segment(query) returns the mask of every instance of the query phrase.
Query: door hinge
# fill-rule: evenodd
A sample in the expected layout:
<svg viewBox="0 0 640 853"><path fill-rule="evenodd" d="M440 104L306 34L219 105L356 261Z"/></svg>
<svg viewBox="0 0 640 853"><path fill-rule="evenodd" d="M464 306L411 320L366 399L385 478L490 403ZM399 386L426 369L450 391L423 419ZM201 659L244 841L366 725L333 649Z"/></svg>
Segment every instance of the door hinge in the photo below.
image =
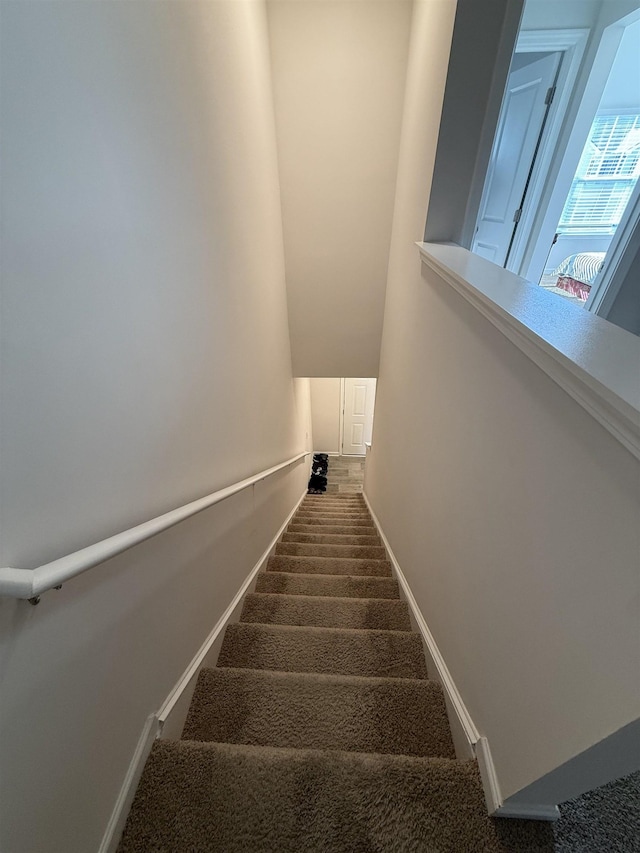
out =
<svg viewBox="0 0 640 853"><path fill-rule="evenodd" d="M514 223L518 223L520 220L522 213L522 208L520 208L515 211L513 218Z"/></svg>
<svg viewBox="0 0 640 853"><path fill-rule="evenodd" d="M545 105L550 105L553 101L556 91L556 86L551 86L547 91L545 99Z"/></svg>

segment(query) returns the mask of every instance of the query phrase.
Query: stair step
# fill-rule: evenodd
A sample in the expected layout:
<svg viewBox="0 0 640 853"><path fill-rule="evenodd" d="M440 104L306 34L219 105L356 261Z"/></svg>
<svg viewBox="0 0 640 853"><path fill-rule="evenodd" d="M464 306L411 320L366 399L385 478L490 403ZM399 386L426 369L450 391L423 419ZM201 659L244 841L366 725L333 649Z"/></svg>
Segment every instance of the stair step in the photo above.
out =
<svg viewBox="0 0 640 853"><path fill-rule="evenodd" d="M269 557L267 564L267 571L282 571L293 572L298 571L308 574L318 573L327 574L362 575L383 576L391 576L391 565L388 560L376 559L367 559L336 557L325 557L277 555Z"/></svg>
<svg viewBox="0 0 640 853"><path fill-rule="evenodd" d="M385 548L381 546L319 543L277 542L275 554L278 555L332 557L348 557L364 559L386 559L386 553Z"/></svg>
<svg viewBox="0 0 640 853"><path fill-rule="evenodd" d="M239 623L227 625L218 660L218 666L275 670L291 672L309 672L395 678L427 678L426 666L419 635L411 632L346 629Z"/></svg>
<svg viewBox="0 0 640 853"><path fill-rule="evenodd" d="M155 740L119 846L119 853L140 853L144 851L197 851L201 853L323 853L363 853L367 851L417 851L501 853L505 848L498 836L501 821L490 821L487 814L476 762L433 758L369 754L323 750L298 750L229 744ZM519 829L523 842L516 847L520 853L553 848L541 847L538 829Z"/></svg>
<svg viewBox="0 0 640 853"><path fill-rule="evenodd" d="M364 507L332 507L323 505L319 507L310 507L306 505L300 505L296 515L316 515L357 517L371 518L368 510Z"/></svg>
<svg viewBox="0 0 640 853"><path fill-rule="evenodd" d="M294 521L292 521L287 528L286 533L335 534L358 535L377 535L377 530L373 525L354 527L353 525L331 524L321 526L316 524L299 524Z"/></svg>
<svg viewBox="0 0 640 853"><path fill-rule="evenodd" d="M297 513L292 519L291 524L299 524L319 526L336 526L366 528L374 529L372 519L363 516L355 518L339 515L335 516L304 514Z"/></svg>
<svg viewBox="0 0 640 853"><path fill-rule="evenodd" d="M291 595L258 592L247 594L239 621L253 623L362 629L412 631L406 602L392 599L351 598L307 595Z"/></svg>
<svg viewBox="0 0 640 853"><path fill-rule="evenodd" d="M327 534L320 533L310 534L303 534L291 533L287 531L282 535L281 542L290 542L305 543L353 545L366 545L381 546L381 541L379 536L371 535Z"/></svg>
<svg viewBox="0 0 640 853"><path fill-rule="evenodd" d="M186 740L211 741L262 746L325 749L455 758L441 686L432 681L421 679L356 678L345 676L275 672L259 670L214 668L201 670L182 736Z"/></svg>
<svg viewBox="0 0 640 853"><path fill-rule="evenodd" d="M324 508L333 510L350 509L355 509L363 511L368 511L368 509L362 500L352 500L348 502L344 500L334 499L330 496L325 496L314 500L306 499L300 504L299 509L305 509L309 508L315 510Z"/></svg>
<svg viewBox="0 0 640 853"><path fill-rule="evenodd" d="M303 503L312 502L328 503L330 502L338 504L356 504L364 506L366 505L363 497L355 495L339 496L315 495L308 495L303 498Z"/></svg>
<svg viewBox="0 0 640 853"><path fill-rule="evenodd" d="M399 589L397 581L388 577L366 577L295 573L272 571L258 574L256 592L288 594L355 598L376 598L399 599Z"/></svg>

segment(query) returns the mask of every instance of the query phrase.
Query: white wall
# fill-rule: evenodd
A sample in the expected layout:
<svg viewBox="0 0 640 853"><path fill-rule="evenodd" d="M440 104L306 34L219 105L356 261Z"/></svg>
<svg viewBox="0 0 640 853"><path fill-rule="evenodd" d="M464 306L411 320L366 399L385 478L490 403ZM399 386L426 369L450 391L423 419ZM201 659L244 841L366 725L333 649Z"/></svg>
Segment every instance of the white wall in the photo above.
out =
<svg viewBox="0 0 640 853"><path fill-rule="evenodd" d="M294 373L299 376L377 376L404 84L411 3L404 0L360 0L353 2L279 0L268 4L285 245L289 315Z"/></svg>
<svg viewBox="0 0 640 853"><path fill-rule="evenodd" d="M627 450L435 273L422 271L414 240L419 236L429 191L451 6L418 3L410 58L372 450L368 457L365 489L479 732L488 737L503 794L508 797L640 716L637 675L640 664L637 633L640 616L638 463Z"/></svg>
<svg viewBox="0 0 640 853"><path fill-rule="evenodd" d="M634 112L640 110L640 19L626 27L622 36L611 71L607 81L598 110L621 110L628 109Z"/></svg>
<svg viewBox="0 0 640 853"><path fill-rule="evenodd" d="M313 447L315 452L341 453L340 415L342 403L340 378L311 378L310 382Z"/></svg>
<svg viewBox="0 0 640 853"><path fill-rule="evenodd" d="M619 291L611 307L606 316L609 321L635 334L640 336L640 250L637 250L631 261L630 266L623 280Z"/></svg>
<svg viewBox="0 0 640 853"><path fill-rule="evenodd" d="M439 127L435 165L424 231L424 240L438 242L453 242L470 247L473 238L485 177L522 11L523 0L458 0L450 49L444 101Z"/></svg>
<svg viewBox="0 0 640 853"><path fill-rule="evenodd" d="M551 28L566 29L588 27L592 25L600 11L602 4L602 0L525 0L521 26L523 30L547 29Z"/></svg>
<svg viewBox="0 0 640 853"><path fill-rule="evenodd" d="M307 381L293 381L290 362L278 180L265 11L261 3L58 3L2 4L2 254L3 260L1 476L1 564L28 568L86 545L286 459L311 445ZM38 607L8 599L0 603L2 634L1 849L10 853L88 853L96 850L146 716L158 708L306 486L308 466L300 466L146 543L46 596Z"/></svg>

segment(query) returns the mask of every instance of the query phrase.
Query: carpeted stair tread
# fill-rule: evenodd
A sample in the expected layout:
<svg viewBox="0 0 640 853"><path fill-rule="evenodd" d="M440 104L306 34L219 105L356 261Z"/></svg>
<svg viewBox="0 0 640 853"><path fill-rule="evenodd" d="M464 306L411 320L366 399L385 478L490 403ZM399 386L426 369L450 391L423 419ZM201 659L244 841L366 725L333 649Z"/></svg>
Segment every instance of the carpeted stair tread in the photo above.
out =
<svg viewBox="0 0 640 853"><path fill-rule="evenodd" d="M282 747L325 749L455 758L441 686L434 682L422 679L388 679L217 668L201 670L182 735L183 739Z"/></svg>
<svg viewBox="0 0 640 853"><path fill-rule="evenodd" d="M329 526L338 526L351 528L352 533L354 528L360 529L362 533L369 535L368 531L374 531L375 529L371 521L366 519L353 519L342 515L333 517L309 515L300 516L296 515L292 520L292 524L296 525L301 524L318 527Z"/></svg>
<svg viewBox="0 0 640 853"><path fill-rule="evenodd" d="M302 505L308 504L319 505L356 505L366 507L366 503L361 495L337 495L329 496L325 495L306 495L302 502Z"/></svg>
<svg viewBox="0 0 640 853"><path fill-rule="evenodd" d="M303 502L316 501L341 501L345 502L357 500L365 506L365 503L363 495L341 495L329 496L325 494L319 494L321 495L308 494L303 498Z"/></svg>
<svg viewBox="0 0 640 853"><path fill-rule="evenodd" d="M320 596L271 594L260 592L246 594L240 621L253 623L382 630L412 631L407 604L401 600L334 597Z"/></svg>
<svg viewBox="0 0 640 853"><path fill-rule="evenodd" d="M362 520L371 525L371 518L368 512L362 509L334 509L322 507L317 509L305 508L301 508L295 513L294 518L309 517L318 517L335 518L353 520Z"/></svg>
<svg viewBox="0 0 640 853"><path fill-rule="evenodd" d="M488 818L475 762L316 750L297 750L201 742L156 740L147 761L119 848L119 853L300 853L507 853L546 853L537 824L529 828L524 821L513 848L504 847L497 836L496 823Z"/></svg>
<svg viewBox="0 0 640 853"><path fill-rule="evenodd" d="M357 508L363 510L368 510L367 505L361 493L355 493L343 494L337 493L326 495L308 495L301 503L298 507L303 507L307 506L314 507L351 508Z"/></svg>
<svg viewBox="0 0 640 853"><path fill-rule="evenodd" d="M295 519L304 516L311 518L347 518L354 521L364 521L368 524L373 524L369 510L365 509L344 509L338 508L334 509L325 507L314 508L301 506L295 513L293 517Z"/></svg>
<svg viewBox="0 0 640 853"><path fill-rule="evenodd" d="M333 516L326 514L316 514L308 513L306 514L296 514L292 520L292 524L323 525L328 526L335 525L345 526L353 528L366 528L370 531L374 530L373 524L370 518L363 516L351 516L343 514L337 514ZM365 533L368 531L360 531Z"/></svg>
<svg viewBox="0 0 640 853"><path fill-rule="evenodd" d="M353 513L368 514L369 510L365 504L361 502L355 502L349 503L343 502L331 504L328 500L321 503L303 502L299 506L298 511L321 512L338 512Z"/></svg>
<svg viewBox="0 0 640 853"><path fill-rule="evenodd" d="M321 508L332 509L358 509L364 511L368 511L366 504L358 495L354 494L348 499L341 498L337 495L314 498L310 496L301 503L299 508L310 508L317 509Z"/></svg>
<svg viewBox="0 0 640 853"><path fill-rule="evenodd" d="M334 544L328 543L303 543L279 542L276 546L275 555L307 556L344 557L380 559L386 559L386 552L384 546Z"/></svg>
<svg viewBox="0 0 640 853"><path fill-rule="evenodd" d="M391 565L389 561L380 559L363 559L355 558L276 555L269 557L267 564L267 571L284 571L293 572L298 571L306 573L366 575L375 576L391 576Z"/></svg>
<svg viewBox="0 0 640 853"><path fill-rule="evenodd" d="M330 525L304 524L292 521L287 529L286 533L332 534L359 535L374 536L377 532L374 526L360 526L356 527L349 525L334 524Z"/></svg>
<svg viewBox="0 0 640 853"><path fill-rule="evenodd" d="M239 622L227 626L218 660L218 666L276 670L290 672L306 672L398 678L428 678L420 638L416 633L395 631L302 627Z"/></svg>
<svg viewBox="0 0 640 853"><path fill-rule="evenodd" d="M308 502L304 502L299 506L298 511L313 511L317 512L324 511L330 511L341 512L346 510L364 512L368 512L368 509L364 503L354 502L348 503L342 502L330 503L328 499L314 503Z"/></svg>
<svg viewBox="0 0 640 853"><path fill-rule="evenodd" d="M281 542L290 542L326 544L351 545L365 545L380 546L381 542L380 537L373 535L369 536L363 535L335 534L326 534L322 533L308 534L293 533L285 532L281 538Z"/></svg>
<svg viewBox="0 0 640 853"><path fill-rule="evenodd" d="M270 571L259 574L255 592L338 597L371 598L399 599L399 589L397 581L389 577L308 574Z"/></svg>

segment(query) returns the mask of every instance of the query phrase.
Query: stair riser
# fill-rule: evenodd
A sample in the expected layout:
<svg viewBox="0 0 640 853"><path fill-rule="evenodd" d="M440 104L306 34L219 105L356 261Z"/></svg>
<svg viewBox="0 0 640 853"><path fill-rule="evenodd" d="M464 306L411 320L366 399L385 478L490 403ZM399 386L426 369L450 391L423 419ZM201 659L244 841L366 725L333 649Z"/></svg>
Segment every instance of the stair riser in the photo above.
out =
<svg viewBox="0 0 640 853"><path fill-rule="evenodd" d="M334 526L348 526L360 528L367 528L374 529L370 520L360 519L354 519L343 516L330 517L325 515L321 516L295 514L297 515L293 517L291 524L317 525Z"/></svg>
<svg viewBox="0 0 640 853"><path fill-rule="evenodd" d="M182 739L278 747L328 749L374 753L455 758L447 725L446 712L440 686L431 681L402 679L368 679L217 668L201 670Z"/></svg>
<svg viewBox="0 0 640 853"><path fill-rule="evenodd" d="M256 592L354 598L399 599L399 587L394 579L386 577L367 577L316 575L272 571L259 574L256 586Z"/></svg>
<svg viewBox="0 0 640 853"><path fill-rule="evenodd" d="M315 501L307 500L303 501L300 507L305 508L309 507L315 509L325 507L328 509L357 509L363 511L367 509L366 505L361 501L346 501L334 499L332 500L329 496Z"/></svg>
<svg viewBox="0 0 640 853"><path fill-rule="evenodd" d="M306 543L297 543L281 542L276 545L276 555L341 557L367 559L386 559L386 553L384 547L378 546L352 545L323 544L317 543L310 544Z"/></svg>
<svg viewBox="0 0 640 853"><path fill-rule="evenodd" d="M343 525L317 525L295 524L293 521L288 527L286 533L299 534L324 535L324 534L335 535L364 536L373 536L378 534L374 527L358 527Z"/></svg>
<svg viewBox="0 0 640 853"><path fill-rule="evenodd" d="M380 560L343 558L313 557L302 557L279 555L268 558L267 571L275 571L300 572L308 574L325 574L369 576L391 576L391 570L389 561Z"/></svg>
<svg viewBox="0 0 640 853"><path fill-rule="evenodd" d="M339 534L299 534L286 532L282 537L283 542L314 544L360 545L381 546L381 541L378 536L363 536Z"/></svg>
<svg viewBox="0 0 640 853"><path fill-rule="evenodd" d="M371 519L370 514L364 509L352 509L328 508L324 507L314 508L304 507L298 510L296 516L317 516L358 518Z"/></svg>
<svg viewBox="0 0 640 853"><path fill-rule="evenodd" d="M412 631L406 602L398 600L359 599L256 593L247 595L240 618L241 622L286 625L381 630Z"/></svg>
<svg viewBox="0 0 640 853"><path fill-rule="evenodd" d="M347 503L351 502L353 503L357 502L364 505L364 500L362 496L352 495L341 497L330 497L325 494L323 495L306 495L303 501L310 501L325 502L332 501L338 503Z"/></svg>

